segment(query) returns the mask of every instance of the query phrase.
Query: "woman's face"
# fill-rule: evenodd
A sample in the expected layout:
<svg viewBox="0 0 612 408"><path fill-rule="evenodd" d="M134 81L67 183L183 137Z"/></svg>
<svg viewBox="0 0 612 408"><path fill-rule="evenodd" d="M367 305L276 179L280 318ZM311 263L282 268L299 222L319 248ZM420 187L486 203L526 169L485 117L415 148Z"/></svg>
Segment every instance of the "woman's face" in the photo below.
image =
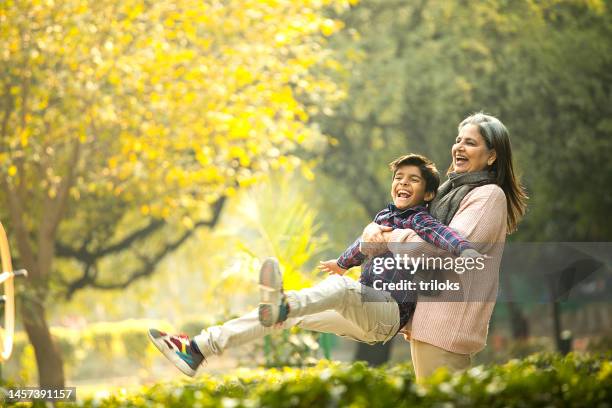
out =
<svg viewBox="0 0 612 408"><path fill-rule="evenodd" d="M494 163L496 157L495 150L488 148L482 135L480 134L477 126L472 124L468 124L461 129L451 150L452 160L454 172L460 173L482 171Z"/></svg>

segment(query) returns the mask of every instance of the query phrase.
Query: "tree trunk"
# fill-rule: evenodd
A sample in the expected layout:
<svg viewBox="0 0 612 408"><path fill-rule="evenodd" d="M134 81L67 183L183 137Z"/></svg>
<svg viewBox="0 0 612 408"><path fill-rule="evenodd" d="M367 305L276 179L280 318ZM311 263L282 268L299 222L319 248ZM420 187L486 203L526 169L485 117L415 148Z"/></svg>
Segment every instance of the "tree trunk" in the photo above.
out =
<svg viewBox="0 0 612 408"><path fill-rule="evenodd" d="M46 319L44 306L40 303L36 302L28 302L27 305L23 303L21 309L23 322L30 342L34 348L38 370L40 387L47 387L60 388L64 387L65 382L62 356L51 335Z"/></svg>
<svg viewBox="0 0 612 408"><path fill-rule="evenodd" d="M509 313L509 317L513 339L524 340L528 338L530 333L529 322L523 313L518 303L514 293L512 283L508 272L504 273L502 268L501 278L503 282L505 293L506 291L507 306ZM517 251L515 255L512 247L506 249L504 256L511 260L513 256L520 256Z"/></svg>
<svg viewBox="0 0 612 408"><path fill-rule="evenodd" d="M512 334L514 339L525 340L529 337L530 332L529 327L529 323L527 319L522 312L519 306L514 302L507 302L510 318L511 328Z"/></svg>
<svg viewBox="0 0 612 408"><path fill-rule="evenodd" d="M356 361L364 361L368 362L372 366L378 366L388 362L390 358L392 342L390 341L384 344L380 343L373 345L369 345L365 343L358 343L358 347L354 359Z"/></svg>

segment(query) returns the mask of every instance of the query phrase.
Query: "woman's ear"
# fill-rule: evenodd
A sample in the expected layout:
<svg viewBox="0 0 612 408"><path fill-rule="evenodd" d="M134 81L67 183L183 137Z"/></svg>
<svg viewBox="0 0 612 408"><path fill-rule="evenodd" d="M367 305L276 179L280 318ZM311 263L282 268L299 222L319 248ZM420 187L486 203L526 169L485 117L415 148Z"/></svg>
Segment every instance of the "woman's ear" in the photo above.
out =
<svg viewBox="0 0 612 408"><path fill-rule="evenodd" d="M433 192L425 192L424 196L424 200L427 204L428 203L434 199L435 195L435 193Z"/></svg>
<svg viewBox="0 0 612 408"><path fill-rule="evenodd" d="M487 165L491 166L492 165L493 165L496 160L496 153L495 149L492 149L490 152L490 153L489 157L487 161Z"/></svg>

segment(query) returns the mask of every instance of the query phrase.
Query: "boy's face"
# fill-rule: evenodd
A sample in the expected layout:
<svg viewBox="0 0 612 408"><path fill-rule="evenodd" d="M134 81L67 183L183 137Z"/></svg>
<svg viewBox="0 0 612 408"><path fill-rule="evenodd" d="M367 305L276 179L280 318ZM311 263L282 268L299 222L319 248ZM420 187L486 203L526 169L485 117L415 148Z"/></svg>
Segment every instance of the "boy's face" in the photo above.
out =
<svg viewBox="0 0 612 408"><path fill-rule="evenodd" d="M404 165L397 169L394 176L391 188L391 195L395 206L399 209L405 209L419 205L423 205L426 201L433 199L434 194L431 192L425 192L426 184L424 179L421 174L419 167L412 165Z"/></svg>

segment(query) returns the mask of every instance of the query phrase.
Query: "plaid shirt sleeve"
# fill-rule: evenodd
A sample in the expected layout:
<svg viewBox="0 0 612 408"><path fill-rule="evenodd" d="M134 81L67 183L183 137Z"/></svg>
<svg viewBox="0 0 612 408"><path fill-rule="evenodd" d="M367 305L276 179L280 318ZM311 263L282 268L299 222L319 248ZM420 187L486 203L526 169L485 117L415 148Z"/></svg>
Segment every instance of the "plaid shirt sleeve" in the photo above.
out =
<svg viewBox="0 0 612 408"><path fill-rule="evenodd" d="M337 260L337 264L343 269L349 269L355 266L361 265L366 258L364 254L360 252L360 237L355 242L348 247L340 256Z"/></svg>
<svg viewBox="0 0 612 408"><path fill-rule="evenodd" d="M361 265L367 257L367 256L360 251L361 237L358 237L340 256L337 260L337 264L343 269L349 269L353 267ZM373 222L380 223L380 219L383 215L388 213L388 209L384 209L375 215Z"/></svg>
<svg viewBox="0 0 612 408"><path fill-rule="evenodd" d="M459 234L451 228L445 225L425 211L421 211L400 221L402 228L409 228L416 232L423 240L451 253L458 256L465 250L473 247L470 242L465 239Z"/></svg>

